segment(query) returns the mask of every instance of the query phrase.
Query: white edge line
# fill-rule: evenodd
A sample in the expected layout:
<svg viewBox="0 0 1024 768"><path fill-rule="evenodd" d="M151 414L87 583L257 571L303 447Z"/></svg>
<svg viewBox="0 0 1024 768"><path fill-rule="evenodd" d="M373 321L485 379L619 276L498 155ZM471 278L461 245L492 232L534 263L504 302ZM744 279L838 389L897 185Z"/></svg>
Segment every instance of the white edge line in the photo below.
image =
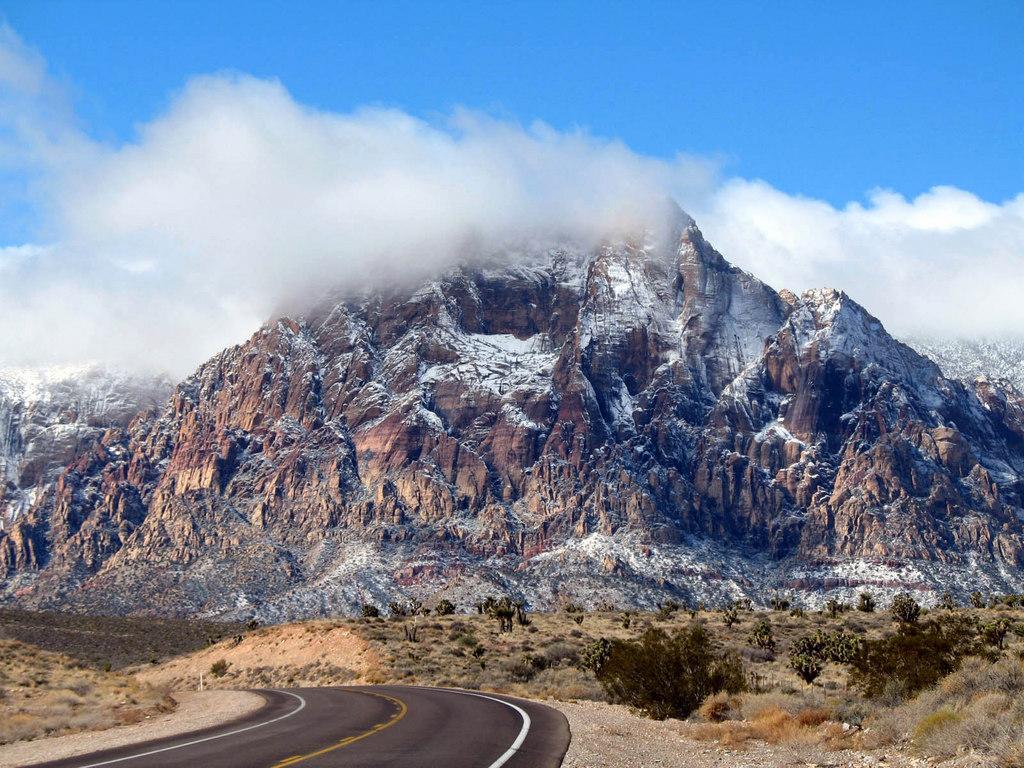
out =
<svg viewBox="0 0 1024 768"><path fill-rule="evenodd" d="M304 698L291 692L274 689L266 689L291 696L299 700L300 704L297 708L285 714L272 719L225 733L217 734L180 744L173 745L141 753L86 765L80 768L95 768L149 756L206 742L242 733L280 721L296 714L305 708L306 702Z"/></svg>
<svg viewBox="0 0 1024 768"><path fill-rule="evenodd" d="M509 748L496 760L486 768L501 768L512 758L525 741L532 723L531 718L525 710L514 704L499 698L483 694L456 689L444 688L431 688L431 690L441 691L482 698L500 703L518 712L522 719L523 725L518 735Z"/></svg>

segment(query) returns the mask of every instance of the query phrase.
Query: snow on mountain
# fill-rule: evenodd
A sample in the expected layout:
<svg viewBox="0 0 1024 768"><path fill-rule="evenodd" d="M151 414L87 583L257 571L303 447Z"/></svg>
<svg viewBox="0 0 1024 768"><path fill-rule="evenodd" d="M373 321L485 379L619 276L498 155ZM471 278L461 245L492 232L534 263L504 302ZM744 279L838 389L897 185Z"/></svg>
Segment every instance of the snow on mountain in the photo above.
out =
<svg viewBox="0 0 1024 768"><path fill-rule="evenodd" d="M90 364L39 368L0 367L0 529L9 526L35 501L41 491L51 484L72 460L93 444L106 428L116 425L124 426L141 410L155 406L169 394L172 382L162 377L143 377Z"/></svg>
<svg viewBox="0 0 1024 768"><path fill-rule="evenodd" d="M1024 392L1024 337L1007 337L999 339L947 339L919 337L908 339L910 345L936 362L947 377L970 381L980 378L1004 379Z"/></svg>
<svg viewBox="0 0 1024 768"><path fill-rule="evenodd" d="M666 597L712 603L782 591L809 605L862 589L916 589L924 600L941 590L1024 590L1024 395L997 382L962 383L894 337L864 308L836 289L781 294L727 262L680 211L674 238L666 245L641 235L590 246L523 247L515 258L459 267L415 287L336 295L297 315L272 319L248 340L211 358L152 410L142 410L149 388L99 378L80 392L77 378L38 382L11 374L4 442L12 523L0 535L0 599L41 607L287 618L329 614L403 594L450 596L461 604L497 590L517 593L538 607L566 601L651 606Z"/></svg>

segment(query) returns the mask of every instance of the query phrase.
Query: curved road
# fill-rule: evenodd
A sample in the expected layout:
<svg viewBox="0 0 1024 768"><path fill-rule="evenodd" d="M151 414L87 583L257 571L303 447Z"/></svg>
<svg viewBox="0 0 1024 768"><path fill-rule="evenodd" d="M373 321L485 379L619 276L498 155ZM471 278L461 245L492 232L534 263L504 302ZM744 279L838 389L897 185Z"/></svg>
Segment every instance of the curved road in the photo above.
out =
<svg viewBox="0 0 1024 768"><path fill-rule="evenodd" d="M332 766L391 768L535 768L558 768L570 741L568 724L560 712L539 704L497 695L450 689L394 686L256 690L266 699L266 706L247 717L206 730L45 764L35 768L257 768L325 768Z"/></svg>

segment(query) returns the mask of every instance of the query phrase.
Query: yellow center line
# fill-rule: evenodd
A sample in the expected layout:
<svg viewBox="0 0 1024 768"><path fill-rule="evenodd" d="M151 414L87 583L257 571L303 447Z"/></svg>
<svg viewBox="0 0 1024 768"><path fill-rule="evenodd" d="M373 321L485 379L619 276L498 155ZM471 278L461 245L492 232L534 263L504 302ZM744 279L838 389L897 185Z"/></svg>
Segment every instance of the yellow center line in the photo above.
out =
<svg viewBox="0 0 1024 768"><path fill-rule="evenodd" d="M363 732L346 738L324 748L307 754L292 756L275 764L270 768L285 768L316 757L329 753L372 735L389 727L400 721L406 715L408 708L404 702L392 696L366 691L359 691L391 701L398 706L398 712L392 715L388 720L377 724Z"/></svg>

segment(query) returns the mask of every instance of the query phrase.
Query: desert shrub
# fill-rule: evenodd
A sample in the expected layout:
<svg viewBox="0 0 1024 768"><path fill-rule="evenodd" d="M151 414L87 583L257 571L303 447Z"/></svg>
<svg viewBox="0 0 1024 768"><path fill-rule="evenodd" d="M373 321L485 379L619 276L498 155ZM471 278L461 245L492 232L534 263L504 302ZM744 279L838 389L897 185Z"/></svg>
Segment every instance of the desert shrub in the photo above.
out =
<svg viewBox="0 0 1024 768"><path fill-rule="evenodd" d="M942 609L951 611L956 609L957 605L954 597L951 592L948 591L943 593L938 602L938 607Z"/></svg>
<svg viewBox="0 0 1024 768"><path fill-rule="evenodd" d="M849 662L851 683L862 690L867 697L874 698L890 693L906 697L933 685L958 668L965 657L979 652L974 623L954 615L919 623L901 622L895 632L880 639L863 639L854 657Z"/></svg>
<svg viewBox="0 0 1024 768"><path fill-rule="evenodd" d="M610 642L608 657L596 672L599 681L612 701L624 703L655 719L685 718L709 696L720 691L739 692L745 688L742 666L735 657L718 654L714 649L711 636L701 624L694 624L671 635L659 628L648 629L637 641L614 640Z"/></svg>
<svg viewBox="0 0 1024 768"><path fill-rule="evenodd" d="M550 667L537 673L523 693L532 697L553 698L564 700L591 700L598 701L604 699L604 692L592 673L572 667Z"/></svg>
<svg viewBox="0 0 1024 768"><path fill-rule="evenodd" d="M772 653L776 647L776 642L773 635L771 623L766 619L761 619L755 625L748 638L749 643L754 647Z"/></svg>
<svg viewBox="0 0 1024 768"><path fill-rule="evenodd" d="M456 611L456 606L450 600L442 599L436 604L434 611L437 616L445 616L454 615Z"/></svg>
<svg viewBox="0 0 1024 768"><path fill-rule="evenodd" d="M980 591L974 591L970 596L970 600L972 607L977 609L984 608L986 603L984 597Z"/></svg>
<svg viewBox="0 0 1024 768"><path fill-rule="evenodd" d="M698 712L701 718L709 722L722 722L726 720L738 719L740 712L740 699L734 694L721 691L708 697L700 706Z"/></svg>
<svg viewBox="0 0 1024 768"><path fill-rule="evenodd" d="M212 676L219 678L226 674L230 663L223 659L219 659L212 664L209 671Z"/></svg>
<svg viewBox="0 0 1024 768"><path fill-rule="evenodd" d="M726 697L723 693L710 697L699 711L706 722L695 724L687 730L687 735L706 740L713 740L724 746L739 747L751 741L759 741L771 744L788 743L821 745L828 749L839 748L850 745L852 731L843 731L842 726L834 722L835 716L832 706L826 706L819 696L807 691L796 694L783 694L777 691L769 694L746 694L736 697Z"/></svg>
<svg viewBox="0 0 1024 768"><path fill-rule="evenodd" d="M917 622L920 616L921 610L920 606L908 593L899 593L894 597L890 607L890 612L894 621L906 624Z"/></svg>
<svg viewBox="0 0 1024 768"><path fill-rule="evenodd" d="M871 592L866 591L859 593L857 607L858 611L865 612L874 612L877 606L876 600Z"/></svg>
<svg viewBox="0 0 1024 768"><path fill-rule="evenodd" d="M998 765L1009 766L1018 765L1011 760L1015 751L1024 756L1024 668L1018 660L1004 659L994 663L980 658L969 658L964 661L960 669L942 680L939 684L895 708L881 711L871 719L872 747L903 741L908 733L912 746L919 752L940 757L951 757L967 749L977 754L999 756Z"/></svg>
<svg viewBox="0 0 1024 768"><path fill-rule="evenodd" d="M732 628L739 620L738 608L734 605L729 605L723 612L723 621L726 627Z"/></svg>
<svg viewBox="0 0 1024 768"><path fill-rule="evenodd" d="M601 638L588 644L580 651L577 662L579 667L596 673L602 668L610 656L612 645L611 641L605 638Z"/></svg>
<svg viewBox="0 0 1024 768"><path fill-rule="evenodd" d="M545 661L545 667L554 667L562 665L577 665L579 654L577 647L565 642L555 642L543 650L543 657Z"/></svg>
<svg viewBox="0 0 1024 768"><path fill-rule="evenodd" d="M363 604L361 607L361 615L365 618L376 618L380 616L380 611L375 605L369 604Z"/></svg>

